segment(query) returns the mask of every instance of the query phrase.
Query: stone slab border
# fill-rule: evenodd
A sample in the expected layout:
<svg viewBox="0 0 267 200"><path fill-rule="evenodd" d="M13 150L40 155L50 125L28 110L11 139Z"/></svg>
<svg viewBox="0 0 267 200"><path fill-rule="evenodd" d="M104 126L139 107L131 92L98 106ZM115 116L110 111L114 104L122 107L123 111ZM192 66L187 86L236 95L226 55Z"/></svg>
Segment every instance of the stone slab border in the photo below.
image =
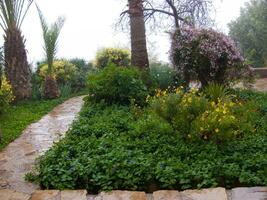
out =
<svg viewBox="0 0 267 200"><path fill-rule="evenodd" d="M217 188L198 190L188 190L181 192L173 190L165 190L157 191L152 194L147 194L143 192L119 191L103 192L98 195L89 195L86 190L65 190L61 191L57 190L37 190L31 195L6 189L0 190L0 200L267 200L267 187L253 187L251 188L236 188L228 191L224 188Z"/></svg>

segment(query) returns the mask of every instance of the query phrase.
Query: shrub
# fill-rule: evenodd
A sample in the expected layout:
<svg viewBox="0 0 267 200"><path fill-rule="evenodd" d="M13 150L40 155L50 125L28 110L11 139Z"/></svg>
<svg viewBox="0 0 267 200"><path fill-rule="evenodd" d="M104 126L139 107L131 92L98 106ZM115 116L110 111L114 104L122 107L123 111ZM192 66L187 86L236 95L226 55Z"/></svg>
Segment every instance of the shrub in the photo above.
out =
<svg viewBox="0 0 267 200"><path fill-rule="evenodd" d="M161 89L166 89L170 86L176 85L175 80L175 73L173 68L167 64L159 63L151 63L150 68L150 75L152 80L155 80L156 84L157 82L157 87Z"/></svg>
<svg viewBox="0 0 267 200"><path fill-rule="evenodd" d="M95 74L89 76L88 80L89 98L88 96L89 101L97 103L102 101L107 104L114 104L129 105L133 99L136 103L141 105L144 104L147 93L147 89L146 87L140 78L140 72L134 68L130 68L118 67L114 65L110 65L101 71Z"/></svg>
<svg viewBox="0 0 267 200"><path fill-rule="evenodd" d="M229 99L229 93L227 89L222 85L215 83L211 83L203 89L205 90L203 91L207 98L211 101L213 101L217 103L218 101L218 99L225 100Z"/></svg>
<svg viewBox="0 0 267 200"><path fill-rule="evenodd" d="M86 83L87 77L89 74L89 73L93 72L93 65L92 63L88 63L84 60L82 59L77 58L69 60L69 62L76 66L77 70L76 76L73 78L72 82L72 86L71 86L73 91L75 92L79 91L84 88L86 87Z"/></svg>
<svg viewBox="0 0 267 200"><path fill-rule="evenodd" d="M243 108L242 104L237 102L231 101L230 98L220 99L220 98L215 101L211 101L206 98L205 95L196 92L196 90L192 90L189 92L185 92L179 88L173 93L168 93L168 91L162 91L158 90L156 97L152 98L150 101L151 110L159 116L168 121L183 138L190 140L211 140L218 144L222 142L242 136L247 132L254 133L255 126L249 121L249 116L253 109L248 107Z"/></svg>
<svg viewBox="0 0 267 200"><path fill-rule="evenodd" d="M40 77L38 72L34 72L33 74L32 72L32 79L31 77L32 87L32 99L35 100L40 100L42 97L42 78Z"/></svg>
<svg viewBox="0 0 267 200"><path fill-rule="evenodd" d="M199 80L204 88L206 86L211 82L228 85L232 82L248 76L249 78L250 72L249 67L244 64L244 60L235 46L233 41L230 38L223 34L210 29L185 27L180 30L175 32L172 37L172 43L171 58L174 65L177 70L188 85L190 80L195 79Z"/></svg>
<svg viewBox="0 0 267 200"><path fill-rule="evenodd" d="M105 48L98 51L96 57L96 66L100 68L102 68L106 67L110 64L112 63L118 66L122 67L126 67L130 66L130 54L128 50L115 48Z"/></svg>
<svg viewBox="0 0 267 200"><path fill-rule="evenodd" d="M3 76L1 80L2 80L2 81L0 89L0 114L1 114L7 110L9 104L14 100L14 96L13 95L11 86L8 82L4 76Z"/></svg>
<svg viewBox="0 0 267 200"><path fill-rule="evenodd" d="M58 84L60 85L63 84L63 85L74 80L76 78L77 74L77 67L68 61L64 60L58 60L53 62L53 72ZM47 74L48 66L49 65L45 64L40 67L39 72L40 77L44 80Z"/></svg>

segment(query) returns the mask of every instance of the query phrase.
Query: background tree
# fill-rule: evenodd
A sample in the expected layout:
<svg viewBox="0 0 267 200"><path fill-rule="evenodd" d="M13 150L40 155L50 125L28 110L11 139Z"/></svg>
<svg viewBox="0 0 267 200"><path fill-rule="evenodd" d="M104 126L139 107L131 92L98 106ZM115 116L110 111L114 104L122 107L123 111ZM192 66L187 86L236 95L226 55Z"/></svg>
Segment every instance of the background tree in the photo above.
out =
<svg viewBox="0 0 267 200"><path fill-rule="evenodd" d="M27 54L25 48L25 40L22 34L20 29L29 8L34 0L0 0L0 25L4 32L4 47L5 65L8 81L11 83L13 92L17 100L26 99L31 97L31 74L30 67L27 60Z"/></svg>
<svg viewBox="0 0 267 200"><path fill-rule="evenodd" d="M144 5L145 21L150 20L154 21L157 25L162 23L170 27L180 28L181 24L185 24L193 26L205 26L212 22L209 15L212 8L212 0L144 0ZM161 22L163 18L165 22ZM160 19L160 23L157 23Z"/></svg>
<svg viewBox="0 0 267 200"><path fill-rule="evenodd" d="M56 22L49 26L46 21L40 9L37 7L40 19L43 32L44 46L44 47L48 69L45 79L44 86L43 94L45 98L49 99L53 99L59 97L59 91L58 87L57 82L53 74L53 62L56 56L57 48L57 44L59 36L59 35L64 24L65 19L63 17L59 17Z"/></svg>
<svg viewBox="0 0 267 200"><path fill-rule="evenodd" d="M128 0L128 9L121 13L121 19L119 20L119 24L130 24L131 36L132 58L132 64L136 66L143 67L149 64L147 53L145 25L146 22L153 27L154 32L155 27L159 27L166 26L170 29L176 28L180 28L181 24L187 24L194 26L196 25L201 26L206 25L211 22L209 15L210 11L212 7L212 0ZM129 14L129 18L125 17Z"/></svg>
<svg viewBox="0 0 267 200"><path fill-rule="evenodd" d="M256 67L262 67L267 66L267 7L267 0L253 0L246 4L245 8L241 9L241 14L239 18L229 24L230 32L230 36L237 42L241 49L245 57L249 62L251 64Z"/></svg>

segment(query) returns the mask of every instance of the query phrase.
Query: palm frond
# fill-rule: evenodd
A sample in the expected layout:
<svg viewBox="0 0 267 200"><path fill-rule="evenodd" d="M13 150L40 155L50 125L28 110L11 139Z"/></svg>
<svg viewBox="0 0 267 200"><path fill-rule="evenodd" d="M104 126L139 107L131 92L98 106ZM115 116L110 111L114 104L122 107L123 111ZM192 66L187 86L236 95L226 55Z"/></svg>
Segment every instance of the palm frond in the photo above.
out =
<svg viewBox="0 0 267 200"><path fill-rule="evenodd" d="M65 18L63 17L59 17L56 22L55 22L49 26L42 12L38 6L36 5L38 11L42 29L43 33L44 46L44 50L46 55L46 59L48 64L48 69L49 73L52 73L53 66L53 61L55 58L57 51L58 44L58 40L59 36L64 24L65 20Z"/></svg>
<svg viewBox="0 0 267 200"><path fill-rule="evenodd" d="M20 29L21 26L30 7L33 2L33 0L0 0L0 25L1 27L4 31L11 27L15 27L19 29Z"/></svg>

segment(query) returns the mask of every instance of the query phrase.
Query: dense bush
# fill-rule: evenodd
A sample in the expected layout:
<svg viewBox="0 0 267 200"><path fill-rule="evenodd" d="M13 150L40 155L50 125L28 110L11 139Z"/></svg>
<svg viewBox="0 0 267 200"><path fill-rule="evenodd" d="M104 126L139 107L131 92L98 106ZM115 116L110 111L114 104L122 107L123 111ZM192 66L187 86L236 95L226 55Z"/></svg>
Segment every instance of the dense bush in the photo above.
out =
<svg viewBox="0 0 267 200"><path fill-rule="evenodd" d="M253 133L255 127L252 124L249 119L250 112L252 112L252 108L246 107L239 103L231 100L227 97L223 98L219 98L215 101L207 99L206 95L197 93L194 89L188 92L184 92L183 90L178 88L175 92L175 94L171 93L169 95L168 91L158 91L156 97L151 99L151 110L170 123L176 132L182 135L182 137L191 140L199 139L208 140L212 140L218 144L226 140L233 139L242 136L248 132Z"/></svg>
<svg viewBox="0 0 267 200"><path fill-rule="evenodd" d="M211 82L215 82L221 84L227 84L245 77L249 77L250 73L249 68L244 64L244 60L235 46L233 41L230 38L223 34L210 29L200 29L188 27L185 27L175 32L172 37L172 43L171 58L174 65L183 78L186 83L189 84L190 80L195 79L199 80L204 87Z"/></svg>
<svg viewBox="0 0 267 200"><path fill-rule="evenodd" d="M118 65L116 66L126 67L130 66L130 53L128 50L115 48L105 48L98 51L96 57L96 66L100 68L103 68L111 64L112 63Z"/></svg>
<svg viewBox="0 0 267 200"><path fill-rule="evenodd" d="M14 100L14 96L13 95L11 86L8 82L4 76L3 75L1 79L0 94L0 114L4 112L8 107L9 104Z"/></svg>
<svg viewBox="0 0 267 200"><path fill-rule="evenodd" d="M77 58L69 60L69 62L76 66L77 70L76 76L75 77L72 82L72 86L71 84L72 90L74 90L76 92L81 90L86 87L87 76L92 72L94 71L94 68L92 63L88 63L84 60L82 59Z"/></svg>
<svg viewBox="0 0 267 200"><path fill-rule="evenodd" d="M114 65L111 65L97 73L89 75L88 79L89 101L97 103L102 102L109 104L114 104L129 105L134 99L135 103L142 105L144 104L147 93L147 89L146 87L140 78L140 73L137 69L133 68L118 67Z"/></svg>
<svg viewBox="0 0 267 200"><path fill-rule="evenodd" d="M72 81L76 78L77 72L77 67L68 61L66 60L55 60L53 64L53 73L59 85L64 84L65 84ZM44 64L44 65L40 67L40 78L41 76L44 81L45 76L46 77L48 69L48 65L46 64Z"/></svg>
<svg viewBox="0 0 267 200"><path fill-rule="evenodd" d="M70 60L56 60L54 63L54 68L53 72L57 81L60 90L63 95L64 93L66 97L67 96L71 94L71 92L77 92L81 90L86 87L86 83L87 77L91 70L92 66L88 64L82 59L74 59ZM37 71L37 72L43 81L46 74L47 74L47 70L48 66L45 63L41 65Z"/></svg>
<svg viewBox="0 0 267 200"><path fill-rule="evenodd" d="M202 188L223 186L229 188L240 186L265 186L267 182L266 171L267 140L266 111L261 110L261 105L254 104L250 99L257 98L266 98L266 95L254 93L248 94L244 91L232 91L233 98L229 103L228 98L225 106L223 102L214 103L203 95L194 92L184 93L181 89L177 89L175 93L169 94L165 91L159 91L156 97L147 98L151 106L144 109L132 107L112 105L107 107L103 104L86 105L83 109L79 119L73 125L66 137L40 158L35 172L27 175L28 179L38 182L45 189L76 189L85 188L90 192L98 192L102 190L150 190L152 186L156 189L174 189L178 190L192 188ZM224 140L219 143L216 139L216 134L227 137L228 131L234 129L247 130L242 134L234 135L231 140ZM225 116L222 122L212 117L214 113ZM187 126L177 119L192 123L190 128L182 128L177 126ZM201 117L206 110L211 112L205 117L206 123L202 124ZM242 127L247 125L242 120L251 122L253 129ZM236 116L235 124L227 121L232 115ZM192 138L186 133L187 129L191 130ZM155 105L159 101L163 109ZM194 140L194 135L201 139ZM215 131L219 125L220 132ZM253 113L247 114L253 108ZM240 100L243 105L238 105ZM204 138L207 130L207 138Z"/></svg>
<svg viewBox="0 0 267 200"><path fill-rule="evenodd" d="M170 86L173 86L177 84L176 82L175 84L175 72L173 68L167 64L159 63L151 63L150 66L150 73L151 79L155 81L157 85L158 88L162 89L166 89Z"/></svg>
<svg viewBox="0 0 267 200"><path fill-rule="evenodd" d="M38 71L37 71L33 73L32 74L31 80L32 84L32 99L34 100L38 100L42 99L42 86L43 78L41 77L40 76Z"/></svg>

